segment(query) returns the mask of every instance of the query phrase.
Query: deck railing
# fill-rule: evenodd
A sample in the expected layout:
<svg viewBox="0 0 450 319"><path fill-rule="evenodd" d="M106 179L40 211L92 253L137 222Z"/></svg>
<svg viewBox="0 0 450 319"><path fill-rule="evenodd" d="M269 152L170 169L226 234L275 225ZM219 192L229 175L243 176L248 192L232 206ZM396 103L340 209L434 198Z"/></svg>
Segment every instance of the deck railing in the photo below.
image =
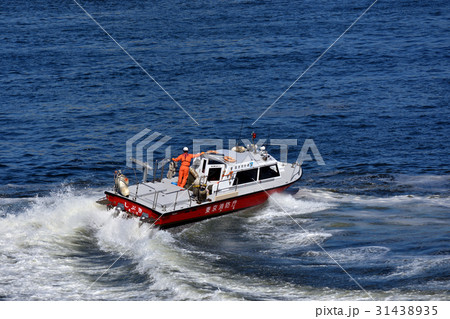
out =
<svg viewBox="0 0 450 319"><path fill-rule="evenodd" d="M148 206L155 210L159 205L164 212L168 207L172 206L172 203L168 204L167 206L158 202L161 193L166 190L158 190L154 187L153 187L146 183L139 183L139 181L136 185L136 190L133 199L135 201L138 199L151 204ZM189 187L188 189L182 189L166 193L166 195L170 195L175 194L175 200L173 203L173 210L175 210L178 204L185 201L189 203L189 207L193 206L192 205L192 200ZM150 190L147 192L139 193L139 186L141 185L148 188ZM187 198L184 198L179 201L179 197L180 193L187 191ZM149 199L148 196L153 196L153 199Z"/></svg>

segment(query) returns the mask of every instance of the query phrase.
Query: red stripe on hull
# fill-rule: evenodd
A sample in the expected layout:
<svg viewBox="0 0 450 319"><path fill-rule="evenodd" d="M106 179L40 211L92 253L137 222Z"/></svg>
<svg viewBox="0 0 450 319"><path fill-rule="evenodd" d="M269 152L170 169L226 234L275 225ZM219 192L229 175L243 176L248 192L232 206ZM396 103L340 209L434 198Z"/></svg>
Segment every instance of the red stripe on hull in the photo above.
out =
<svg viewBox="0 0 450 319"><path fill-rule="evenodd" d="M105 192L107 198L113 207L122 204L124 208L128 213L141 217L144 212L154 220L157 220L154 224L164 228L172 227L182 224L196 221L229 213L261 204L267 200L270 194L281 192L292 184L288 184L277 188L250 194L215 202L207 202L202 205L188 208L168 213L162 214L158 212L129 199L113 193ZM152 222L151 218L149 221Z"/></svg>

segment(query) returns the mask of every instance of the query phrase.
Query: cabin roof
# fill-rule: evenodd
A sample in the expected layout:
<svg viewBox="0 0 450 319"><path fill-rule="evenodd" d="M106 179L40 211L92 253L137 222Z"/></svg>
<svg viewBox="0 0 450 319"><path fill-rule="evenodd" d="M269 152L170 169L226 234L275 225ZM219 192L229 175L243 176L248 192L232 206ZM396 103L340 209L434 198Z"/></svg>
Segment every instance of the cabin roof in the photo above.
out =
<svg viewBox="0 0 450 319"><path fill-rule="evenodd" d="M206 158L212 159L230 166L253 162L255 166L261 166L276 163L276 159L270 155L266 153L264 155L268 157L264 160L263 153L259 151L255 152L245 151L241 153L230 150L224 149L220 149L222 150L217 150L217 154L204 154ZM226 156L230 157L236 160L235 162L224 161L224 157Z"/></svg>

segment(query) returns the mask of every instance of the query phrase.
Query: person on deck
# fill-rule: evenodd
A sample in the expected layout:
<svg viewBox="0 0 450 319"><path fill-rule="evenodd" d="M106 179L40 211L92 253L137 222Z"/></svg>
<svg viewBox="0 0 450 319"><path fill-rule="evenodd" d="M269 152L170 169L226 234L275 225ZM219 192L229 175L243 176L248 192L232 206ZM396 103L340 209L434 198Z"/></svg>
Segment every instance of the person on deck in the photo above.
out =
<svg viewBox="0 0 450 319"><path fill-rule="evenodd" d="M184 153L180 155L176 158L172 158L172 160L176 162L181 161L177 186L182 187L184 187L186 183L189 173L190 161L191 163L192 158L194 158L198 157L204 153L193 154L189 154L187 149L189 148L185 147L183 149Z"/></svg>

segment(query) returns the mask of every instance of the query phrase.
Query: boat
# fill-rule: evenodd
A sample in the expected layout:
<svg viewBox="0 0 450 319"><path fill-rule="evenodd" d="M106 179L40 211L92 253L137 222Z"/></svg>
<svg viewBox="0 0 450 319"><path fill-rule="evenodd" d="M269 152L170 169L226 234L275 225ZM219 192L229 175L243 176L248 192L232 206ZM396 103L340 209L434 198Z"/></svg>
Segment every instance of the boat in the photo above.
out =
<svg viewBox="0 0 450 319"><path fill-rule="evenodd" d="M176 170L175 163L170 159L165 159L160 162L161 171L154 169L152 181L148 181L148 172L152 169L149 164L132 158L131 160L142 168L144 177L133 185L129 185L129 179L120 171L116 171L114 178L115 182L112 190L105 191L105 197L97 201L118 213L123 213L127 216L138 216L142 222L148 222L159 228L168 228L198 221L234 212L265 203L271 194L283 191L300 179L302 175L302 169L299 163L286 163L278 161L266 151L265 147L253 144L246 146L235 146L231 150L225 149L205 152L192 160L186 185L182 188L177 185L178 177L174 176ZM169 169L164 177L164 168L168 163Z"/></svg>

